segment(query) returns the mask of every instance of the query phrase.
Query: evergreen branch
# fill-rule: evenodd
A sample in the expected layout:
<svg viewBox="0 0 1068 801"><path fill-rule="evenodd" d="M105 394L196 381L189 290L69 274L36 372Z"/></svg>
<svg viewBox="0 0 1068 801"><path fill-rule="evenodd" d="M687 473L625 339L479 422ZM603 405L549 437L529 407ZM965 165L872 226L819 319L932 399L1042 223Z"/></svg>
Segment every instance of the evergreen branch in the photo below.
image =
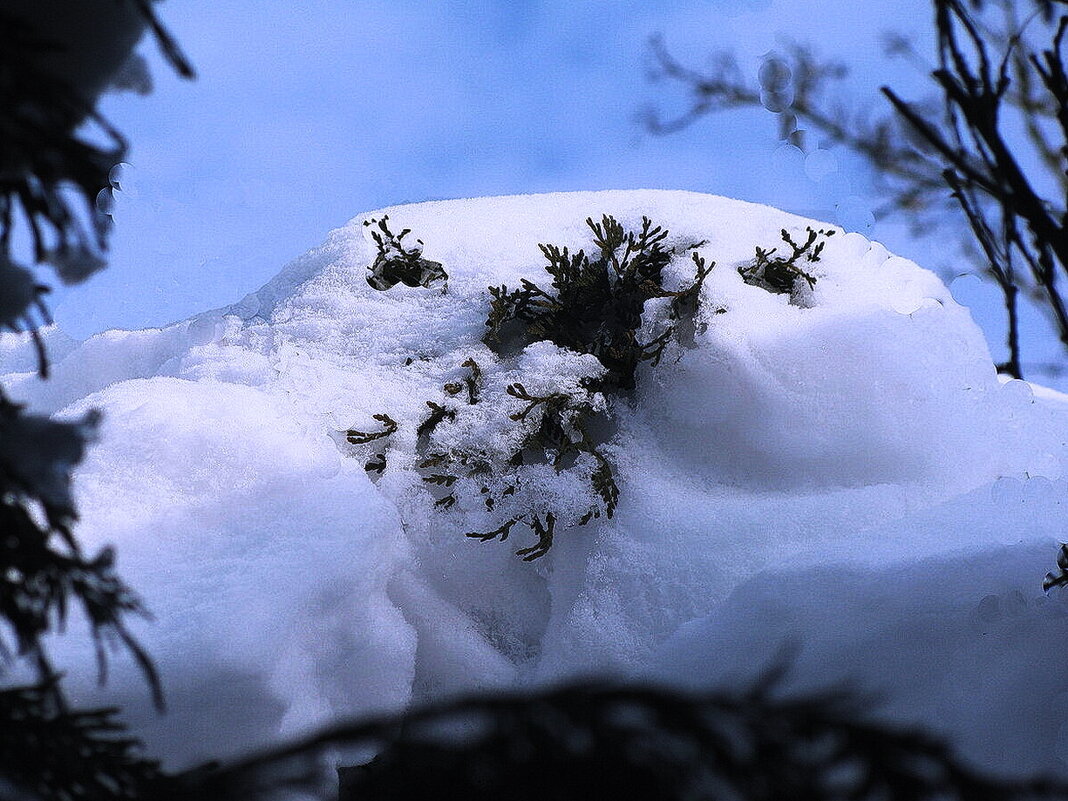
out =
<svg viewBox="0 0 1068 801"><path fill-rule="evenodd" d="M385 291L402 282L405 286L429 288L433 283L443 282L443 293L447 288L448 276L441 263L422 258L423 247L421 240L417 240L415 245L407 247L402 240L412 231L406 228L396 235L388 227L388 214L380 219L371 219L363 221L377 247L377 256L368 269L367 281L376 290Z"/></svg>
<svg viewBox="0 0 1068 801"><path fill-rule="evenodd" d="M1061 780L992 778L978 772L941 740L923 731L878 723L866 709L871 701L834 690L784 698L778 691L782 670L771 669L751 686L697 694L644 685L574 684L536 692L484 694L442 702L398 715L341 723L224 766L210 765L178 775L176 798L196 798L200 801L266 801L282 790L306 792L325 801L334 791L324 789L323 758L339 749L373 750L379 755L367 765L340 768L340 801L370 798L420 799L437 794L480 799L653 798L671 801L687 798L744 799L748 801L882 799L889 801L1054 801L1068 798L1068 786Z"/></svg>
<svg viewBox="0 0 1068 801"><path fill-rule="evenodd" d="M396 432L399 424L386 413L372 415L372 418L383 424L383 430L376 432L365 432L353 429L347 430L346 435L347 439L350 444L358 445L365 444L380 439L387 438Z"/></svg>
<svg viewBox="0 0 1068 801"><path fill-rule="evenodd" d="M529 517L528 522L532 530L536 535L538 539L534 545L516 550L516 555L520 556L524 561L533 561L547 554L553 543L554 532L556 519L552 512L548 512L543 522L536 514Z"/></svg>
<svg viewBox="0 0 1068 801"><path fill-rule="evenodd" d="M482 533L478 532L467 532L466 537L475 538L483 542L499 538L501 542L506 541L513 527L523 520L522 516L518 516L510 519L496 529L489 532Z"/></svg>

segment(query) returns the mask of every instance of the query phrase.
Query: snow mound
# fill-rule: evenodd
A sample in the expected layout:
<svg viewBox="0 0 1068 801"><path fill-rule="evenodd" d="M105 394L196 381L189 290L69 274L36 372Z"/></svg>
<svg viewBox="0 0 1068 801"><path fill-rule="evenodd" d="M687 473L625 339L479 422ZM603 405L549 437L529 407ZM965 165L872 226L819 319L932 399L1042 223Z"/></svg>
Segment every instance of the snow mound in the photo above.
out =
<svg viewBox="0 0 1068 801"><path fill-rule="evenodd" d="M153 718L132 666L121 665L103 694L91 686L91 658L71 635L58 642L86 699L122 699L152 748L174 765L233 753L338 716L390 709L460 691L539 683L592 673L706 683L760 670L784 638L801 643L794 674L799 687L845 678L886 697L885 715L941 726L975 759L994 768L1059 769L1057 702L1068 688L1061 654L1048 641L1066 642L1068 609L1039 591L1065 523L1062 469L1068 447L1068 406L1060 396L998 379L979 328L934 275L855 234L836 233L809 269L817 281L803 305L742 280L738 267L814 222L762 206L688 192L628 191L489 198L404 205L359 216L258 291L233 304L159 330L104 333L69 349L46 383L27 374L27 343L0 342L0 380L34 408L68 416L96 406L106 414L102 438L76 476L84 542L117 544L121 572L141 591L158 620L139 629L171 689L171 715ZM523 405L502 392L507 380L552 385L590 369L586 358L537 343L508 361L482 344L491 285L549 284L538 243L592 249L586 218L607 214L634 230L645 215L670 231L669 246L691 247L716 266L706 280L692 346L672 346L656 369L641 367L633 399L612 405L617 430L608 444L622 490L615 517L561 530L546 557L526 564L512 554L530 534L517 528L507 543L481 543L462 535L481 523L471 509L437 510L411 462L419 422L469 357L481 364L493 402L480 426ZM362 222L385 215L424 243L423 255L448 271L448 286L372 288L365 278L377 252ZM383 412L399 425L388 466L379 479L344 441L346 429L370 430ZM666 270L667 283L692 280L692 264L680 257ZM1032 747L1029 762L996 756ZM542 492L567 496L548 476ZM484 434L457 428L456 441Z"/></svg>

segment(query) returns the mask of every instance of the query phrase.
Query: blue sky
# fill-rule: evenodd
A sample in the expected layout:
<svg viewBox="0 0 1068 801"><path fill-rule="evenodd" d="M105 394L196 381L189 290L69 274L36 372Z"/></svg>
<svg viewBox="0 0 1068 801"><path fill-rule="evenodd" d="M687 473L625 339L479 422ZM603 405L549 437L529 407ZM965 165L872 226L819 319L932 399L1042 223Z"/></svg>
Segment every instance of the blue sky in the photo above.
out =
<svg viewBox="0 0 1068 801"><path fill-rule="evenodd" d="M865 180L841 154L837 173L817 184L799 161L777 154L773 119L760 111L719 115L669 137L650 136L639 123L642 108L680 109L683 97L669 85L650 82L649 36L661 32L680 59L699 67L713 50L732 48L752 75L784 36L811 42L850 65L851 101L882 110L877 86L889 82L911 96L922 93L925 81L911 67L882 58L879 37L888 29L916 34L928 46L931 13L927 0L801 2L797 0L687 0L676 2L521 0L232 0L168 0L159 11L199 70L197 82L180 82L162 63L152 42L141 43L157 84L152 96L108 95L101 108L133 143L116 211L109 269L82 286L57 292L53 306L59 325L80 338L105 328L158 326L241 298L352 216L385 205L438 198L608 188L678 188L728 195L834 220L836 204L865 191ZM932 248L909 242L899 229L879 223L871 234L922 263Z"/></svg>

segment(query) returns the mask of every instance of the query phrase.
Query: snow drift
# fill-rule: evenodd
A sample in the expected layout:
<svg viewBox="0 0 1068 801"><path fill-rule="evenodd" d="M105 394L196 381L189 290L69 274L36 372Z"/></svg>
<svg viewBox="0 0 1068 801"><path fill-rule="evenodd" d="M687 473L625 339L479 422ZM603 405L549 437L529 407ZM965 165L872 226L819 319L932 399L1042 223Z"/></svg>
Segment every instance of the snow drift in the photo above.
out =
<svg viewBox="0 0 1068 801"><path fill-rule="evenodd" d="M858 235L837 232L812 268L817 281L805 308L741 279L737 267L811 222L770 208L687 192L630 191L476 199L401 206L357 217L258 291L234 304L159 330L103 333L77 345L55 335L61 357L47 383L32 376L26 343L0 342L0 380L33 408L69 417L95 406L106 415L101 437L75 477L85 543L117 545L121 571L157 616L138 631L159 664L172 711L156 717L134 667L118 658L108 688L97 689L86 639L73 630L55 643L78 702L120 701L153 751L175 768L206 757L226 757L338 716L384 711L460 691L534 684L594 673L702 685L751 680L789 643L797 649L788 690L844 683L883 699L873 714L934 728L990 770L1066 771L1061 705L1068 691L1068 604L1040 589L1067 521L1062 466L1068 452L1068 406L1058 394L998 379L981 332L935 276ZM655 370L641 369L633 402L617 405L612 450L622 494L614 518L560 531L548 556L529 564L514 557L519 529L506 544L466 539L464 512L436 510L411 467L396 459L376 483L340 439L384 411L411 430L467 357L504 369L483 343L489 286L545 279L538 243L590 249L585 219L605 214L633 228L647 215L717 265L704 284L702 316L693 348L675 347ZM425 243L424 255L446 267L449 287L373 289L365 279L376 252L361 223L382 213ZM523 363L528 377L549 379L562 362L534 350Z"/></svg>

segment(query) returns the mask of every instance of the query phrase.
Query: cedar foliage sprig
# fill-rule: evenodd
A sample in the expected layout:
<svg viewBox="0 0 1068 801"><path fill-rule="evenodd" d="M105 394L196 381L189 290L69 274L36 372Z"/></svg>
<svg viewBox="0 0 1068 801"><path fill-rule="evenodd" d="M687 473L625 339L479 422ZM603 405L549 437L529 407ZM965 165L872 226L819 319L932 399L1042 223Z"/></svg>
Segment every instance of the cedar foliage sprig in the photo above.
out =
<svg viewBox="0 0 1068 801"><path fill-rule="evenodd" d="M460 365L469 370L469 374L460 382L451 382L444 385L445 392L451 396L458 395L465 387L467 391L468 403L473 405L479 402L479 394L482 382L482 370L473 358L469 358Z"/></svg>
<svg viewBox="0 0 1068 801"><path fill-rule="evenodd" d="M0 254L9 258L13 248L12 234L18 217L26 223L35 263L49 263L64 283L80 283L104 266L111 221L107 213L98 210L98 196L112 191L111 170L126 157L128 147L124 136L97 110L96 98L88 98L41 65L41 57L62 47L17 14L0 9L0 154ZM152 31L172 68L185 79L195 77L193 68L158 17L149 0L126 0Z"/></svg>
<svg viewBox="0 0 1068 801"><path fill-rule="evenodd" d="M381 219L365 220L363 224L368 228L378 251L377 255L369 270L367 281L375 290L386 291L400 282L409 287L429 287L440 280L447 287L448 276L441 263L422 258L423 242L417 239L414 245L406 245L403 240L411 231L405 227L399 234L394 234L388 227L388 215L383 215Z"/></svg>
<svg viewBox="0 0 1068 801"><path fill-rule="evenodd" d="M379 439L386 438L392 434L398 429L398 423L386 414L374 414L372 418L383 424L383 430L376 432L364 432L353 429L347 430L346 435L350 444L364 444Z"/></svg>
<svg viewBox="0 0 1068 801"><path fill-rule="evenodd" d="M796 242L785 228L780 231L782 241L791 251L789 255L779 254L778 248L765 249L756 246L754 260L739 267L739 273L747 284L758 286L776 294L790 294L792 303L801 305L804 285L810 290L815 286L816 278L801 266L802 262L817 263L826 244L826 239L834 235L834 229L823 230L806 227L807 237L803 243Z"/></svg>
<svg viewBox="0 0 1068 801"><path fill-rule="evenodd" d="M674 325L649 342L640 342L638 335L646 302L655 298L672 298L668 315L672 322L691 312L704 280L714 268L694 251L695 279L690 285L674 292L663 287L663 270L677 253L664 245L668 232L644 216L640 232L628 231L614 218L605 214L599 224L587 217L586 223L593 233L598 256L592 259L582 250L572 254L566 246L538 245L548 262L544 269L551 276L554 295L525 278L515 291L503 286L490 288L491 306L484 343L499 352L544 340L577 352L596 356L609 372L599 390L634 390L636 369L643 360L658 364L665 346L674 334Z"/></svg>
<svg viewBox="0 0 1068 801"><path fill-rule="evenodd" d="M366 432L354 429L350 429L345 432L348 443L354 445L361 445L380 440L388 439L398 428L398 423L387 414L374 414L372 418L382 424L382 431ZM380 474L385 471L387 464L384 451L377 451L365 464L365 470L370 473L375 472Z"/></svg>
<svg viewBox="0 0 1068 801"><path fill-rule="evenodd" d="M591 488L601 501L601 505L592 507L578 520L577 525L584 525L601 516L612 517L618 502L619 490L612 465L590 433L590 424L599 413L588 401L577 399L566 393L533 394L517 381L506 388L507 394L526 403L523 408L508 416L512 421L534 423L507 463L516 470L530 458L547 461L559 472L573 470L578 459L585 455L592 458L594 466L587 478ZM537 537L535 545L515 552L526 561L532 561L544 555L552 545L557 517L552 511L542 513L532 510L527 513L513 516L496 529L486 532L470 531L466 535L484 542L495 539L505 541L516 524L524 522ZM480 492L487 510L492 511L502 499L483 484ZM519 478L517 473L514 480L507 482L501 494L513 495L519 487ZM475 465L483 473L481 462Z"/></svg>

